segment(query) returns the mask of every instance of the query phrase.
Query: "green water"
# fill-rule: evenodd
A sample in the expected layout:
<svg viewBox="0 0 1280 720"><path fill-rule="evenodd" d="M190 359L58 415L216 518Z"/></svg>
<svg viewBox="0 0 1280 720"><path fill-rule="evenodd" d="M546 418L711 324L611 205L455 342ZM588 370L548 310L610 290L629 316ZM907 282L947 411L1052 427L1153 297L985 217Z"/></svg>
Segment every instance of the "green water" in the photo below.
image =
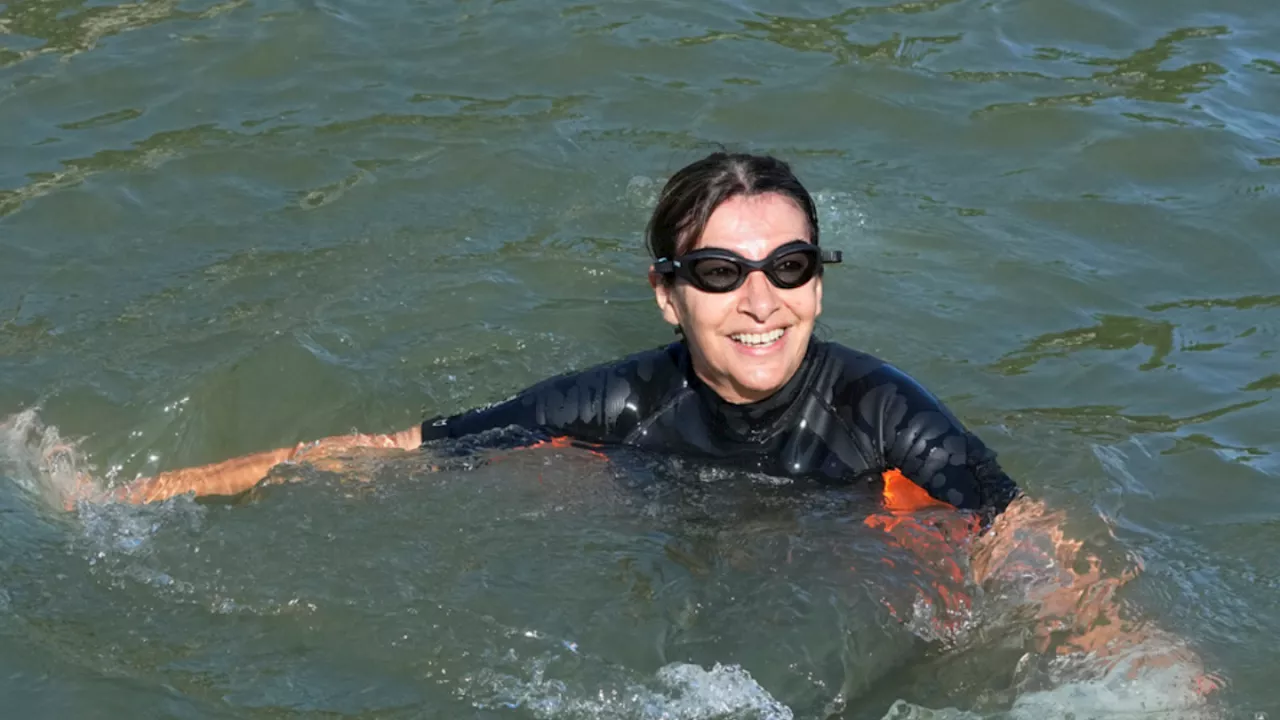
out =
<svg viewBox="0 0 1280 720"><path fill-rule="evenodd" d="M1280 622L1280 253L1280 11L1271 0L936 0L917 2L558 3L536 0L387 3L20 0L0 3L0 417L35 407L44 426L0 452L0 646L0 706L5 717L814 717L842 684L853 694L845 716L881 718L894 700L997 714L1016 697L1014 655L990 644L948 653L891 621L877 597L895 592L894 577L846 573L882 551L856 521L856 501L702 483L561 451L430 474L421 458L367 460L352 473L379 476L371 486L318 474L232 504L49 510L40 501L39 443L68 437L105 482L349 430L387 430L505 397L536 379L670 341L644 280L643 223L664 177L719 144L783 155L818 197L825 242L851 260L826 276L826 335L886 358L919 377L994 446L1027 492L1068 514L1070 531L1105 557L1146 567L1123 595L1132 612L1183 637L1229 684L1216 701L1227 714L1279 713Z"/></svg>

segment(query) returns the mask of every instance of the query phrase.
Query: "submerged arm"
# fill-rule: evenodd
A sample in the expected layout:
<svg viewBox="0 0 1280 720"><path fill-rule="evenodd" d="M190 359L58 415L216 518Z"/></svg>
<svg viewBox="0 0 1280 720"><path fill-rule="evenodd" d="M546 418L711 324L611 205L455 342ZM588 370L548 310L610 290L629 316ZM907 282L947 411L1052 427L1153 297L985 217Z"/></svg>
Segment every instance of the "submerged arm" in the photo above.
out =
<svg viewBox="0 0 1280 720"><path fill-rule="evenodd" d="M974 547L971 565L975 582L987 588L1014 594L1035 605L1034 638L1036 651L1092 658L1092 667L1104 674L1120 672L1129 681L1143 671L1161 669L1176 673L1182 695L1169 698L1176 702L1194 703L1222 687L1222 678L1205 672L1202 660L1183 637L1149 622L1124 619L1116 593L1139 573L1142 565L1110 577L1104 575L1099 557L1084 550L1082 541L1068 538L1063 530L1065 512L1050 509L1042 502L1023 497L1012 503Z"/></svg>
<svg viewBox="0 0 1280 720"><path fill-rule="evenodd" d="M1124 621L1116 591L1137 574L1131 570L1116 577L1105 577L1098 558L1084 551L1082 541L1069 539L1064 533L1065 513L1048 509L1044 503L1027 498L1001 469L993 452L962 426L942 404L910 378L891 369L863 394L863 410L878 418L885 466L885 500L889 510L909 511L930 506L929 498L963 509L979 511L985 531L973 545L971 568L974 582L1003 594L1011 590L1035 607L1034 634L1037 652L1091 655L1110 669L1123 662L1129 673L1144 667L1176 667L1188 671L1194 693L1202 695L1218 687L1214 678L1204 675L1198 657L1175 635L1148 624Z"/></svg>

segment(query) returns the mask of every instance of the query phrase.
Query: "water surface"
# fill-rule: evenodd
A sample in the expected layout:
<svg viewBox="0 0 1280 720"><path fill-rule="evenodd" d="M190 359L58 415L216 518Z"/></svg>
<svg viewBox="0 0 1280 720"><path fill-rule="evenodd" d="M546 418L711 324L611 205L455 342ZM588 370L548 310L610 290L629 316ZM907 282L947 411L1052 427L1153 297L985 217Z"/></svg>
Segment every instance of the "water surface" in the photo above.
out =
<svg viewBox="0 0 1280 720"><path fill-rule="evenodd" d="M104 483L348 430L401 430L422 418L501 399L540 378L670 341L643 278L642 224L665 177L718 144L785 156L818 197L826 243L849 260L826 277L826 335L894 361L936 391L990 444L1029 493L1068 515L1067 530L1120 571L1141 562L1144 570L1121 594L1129 613L1175 632L1230 683L1218 700L1228 714L1280 713L1270 670L1277 665L1280 440L1280 255L1280 16L1268 1L937 0L924 2L558 3L536 0L387 3L19 0L0 4L0 416L37 407L45 430L7 442L0 476L0 697L16 717L616 717L813 717L846 684L849 717L952 706L992 717L1018 702L1017 656L991 643L964 650L926 639L889 616L880 598L911 590L906 578L847 569L882 552L856 498L797 496L749 482L717 483L562 451L430 474L426 459L378 459L351 471L379 476L368 485L321 474L232 503L51 511L40 499L40 444L68 437Z"/></svg>

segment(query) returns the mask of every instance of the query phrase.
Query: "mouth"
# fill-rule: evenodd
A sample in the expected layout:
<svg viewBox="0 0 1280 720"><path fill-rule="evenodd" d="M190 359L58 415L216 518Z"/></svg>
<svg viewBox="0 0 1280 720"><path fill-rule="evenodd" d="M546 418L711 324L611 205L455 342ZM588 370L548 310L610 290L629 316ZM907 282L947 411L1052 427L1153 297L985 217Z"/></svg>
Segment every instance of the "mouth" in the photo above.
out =
<svg viewBox="0 0 1280 720"><path fill-rule="evenodd" d="M762 333L742 333L734 334L729 336L733 341L748 348L765 348L777 342L785 335L786 328L779 328L774 330Z"/></svg>

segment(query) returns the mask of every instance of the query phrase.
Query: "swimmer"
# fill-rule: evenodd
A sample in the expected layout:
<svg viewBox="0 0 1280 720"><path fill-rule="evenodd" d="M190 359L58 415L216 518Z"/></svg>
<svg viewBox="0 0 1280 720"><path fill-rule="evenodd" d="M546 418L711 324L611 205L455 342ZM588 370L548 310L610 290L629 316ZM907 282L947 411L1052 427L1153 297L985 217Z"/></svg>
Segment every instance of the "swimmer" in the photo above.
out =
<svg viewBox="0 0 1280 720"><path fill-rule="evenodd" d="M1032 563L1052 575L1033 589L1042 619L1039 651L1114 653L1145 646L1153 633L1127 630L1109 600L1119 581L1070 571L1080 546L1061 537L1054 516L1024 497L989 448L933 395L904 372L869 354L812 336L822 309L824 272L842 260L840 252L821 248L815 203L787 164L773 157L717 152L678 171L663 188L645 232L652 261L647 274L660 314L681 336L676 342L589 369L548 379L494 405L428 421L397 433L338 436L139 480L106 493L108 499L144 504L182 494L235 495L259 485L277 463L323 461L359 448L395 448L410 451L440 440L464 438L513 426L546 439L564 438L600 446L628 446L776 476L813 479L827 484L861 484L884 499L886 512L898 513L927 508L965 511L976 530L989 529L975 552L971 569L974 582L982 584L1018 574L1018 563ZM1199 667L1194 657L1171 639L1152 661ZM910 527L901 523L880 521L887 533ZM101 499L100 493L81 492L81 499ZM1014 532L1029 526L1041 533Z"/></svg>
<svg viewBox="0 0 1280 720"><path fill-rule="evenodd" d="M413 449L427 442L515 426L534 433L606 445L625 445L778 476L814 478L826 483L882 485L885 471L896 470L938 501L993 518L1018 495L1018 488L999 466L993 453L929 392L902 371L866 353L812 337L822 307L824 270L842 259L840 252L821 249L816 204L786 163L771 157L717 152L678 171L664 187L647 227L647 245L653 259L647 274L661 315L682 337L676 342L604 365L546 380L497 405L428 421L400 433L341 436L244 457L209 466L163 473L116 490L115 499L147 503L180 494L237 494L254 486L278 463L365 447Z"/></svg>

